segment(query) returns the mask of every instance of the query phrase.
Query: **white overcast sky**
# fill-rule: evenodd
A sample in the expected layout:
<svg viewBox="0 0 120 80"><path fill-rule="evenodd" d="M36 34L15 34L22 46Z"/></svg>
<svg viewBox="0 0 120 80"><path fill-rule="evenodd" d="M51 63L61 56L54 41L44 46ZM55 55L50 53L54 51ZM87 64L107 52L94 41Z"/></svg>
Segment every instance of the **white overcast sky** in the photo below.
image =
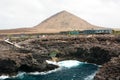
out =
<svg viewBox="0 0 120 80"><path fill-rule="evenodd" d="M20 28L23 27L30 27L34 26L38 24L42 21L54 14L63 10L65 10L78 16L84 19L92 24L100 26L102 26L116 28L120 28L120 0L0 0L0 29Z"/></svg>

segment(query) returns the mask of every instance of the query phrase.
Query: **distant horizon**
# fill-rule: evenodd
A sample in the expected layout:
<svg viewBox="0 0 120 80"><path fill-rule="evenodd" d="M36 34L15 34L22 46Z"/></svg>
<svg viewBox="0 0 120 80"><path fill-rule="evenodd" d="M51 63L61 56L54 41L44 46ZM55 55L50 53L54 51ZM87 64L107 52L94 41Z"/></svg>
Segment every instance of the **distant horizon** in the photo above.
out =
<svg viewBox="0 0 120 80"><path fill-rule="evenodd" d="M46 0L24 0L26 1L22 0L3 0L4 1L0 1L0 30L7 29L25 28L27 28L35 26L51 16L61 11L65 10L81 18L94 25L109 28L120 28L120 8L120 0L105 0L107 1L101 0L90 0L92 1L86 0L79 0L73 1L75 0L69 1L70 0L60 1L56 0L52 1Z"/></svg>

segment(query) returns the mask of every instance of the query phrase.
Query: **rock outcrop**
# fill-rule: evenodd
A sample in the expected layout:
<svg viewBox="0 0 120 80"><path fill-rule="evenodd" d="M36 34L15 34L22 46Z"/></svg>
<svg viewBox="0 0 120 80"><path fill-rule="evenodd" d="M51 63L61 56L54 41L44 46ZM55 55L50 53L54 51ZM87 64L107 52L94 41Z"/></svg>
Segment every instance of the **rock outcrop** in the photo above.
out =
<svg viewBox="0 0 120 80"><path fill-rule="evenodd" d="M94 79L97 80L120 80L120 56L118 57L112 58L111 61L103 65L103 66L96 75Z"/></svg>
<svg viewBox="0 0 120 80"><path fill-rule="evenodd" d="M28 40L24 42L21 43L21 45L25 47L27 50L31 50L33 52L33 56L36 57L41 56L41 55L47 58L48 59L51 57L47 56L53 51L57 51L57 57L59 60L64 59L76 59L82 61L86 61L90 63L93 63L101 65L107 62L113 57L118 57L116 56L120 55L120 49L119 51L120 47L119 38L111 35L107 36L101 35L103 36L98 35L100 36L93 36L95 37L91 36L92 37L84 36L73 36L69 37L68 35L68 37L62 36L58 36L54 38L49 38L49 37L42 39L38 39Z"/></svg>
<svg viewBox="0 0 120 80"><path fill-rule="evenodd" d="M59 67L54 65L48 64L43 60L41 59L41 61L36 60L31 53L21 53L15 49L15 47L8 44L3 41L0 41L0 46L1 44L0 49L0 75L11 75L9 76L15 75L20 71L30 72L39 71L39 72L44 71L50 70ZM38 57L40 58L42 57Z"/></svg>
<svg viewBox="0 0 120 80"><path fill-rule="evenodd" d="M28 49L29 49L35 53L38 53L33 55L37 60L37 56L43 55L44 56L49 59L49 55L51 51L53 51L57 50L57 56L58 60L75 59L80 61L84 61L86 62L98 64L103 66L100 70L95 77L95 80L118 80L120 79L119 74L120 76L120 64L119 66L120 57L118 57L120 54L120 36L108 35L100 35L96 36L78 36L66 37L62 37L48 38L48 37L43 39L39 39L27 41L23 42L27 44L21 44L23 45ZM118 58L113 58L113 57L117 57Z"/></svg>
<svg viewBox="0 0 120 80"><path fill-rule="evenodd" d="M116 71L120 68L119 64L117 64L119 60L120 50L120 36L108 35L92 35L94 36L83 35L77 36L55 35L48 36L42 37L35 39L31 39L20 42L18 44L25 48L23 49L17 49L12 46L9 45L4 43L5 42L0 42L0 43L2 46L0 52L1 56L0 57L0 74L4 73L5 74L11 74L15 73L19 71L24 71L28 72L35 71L43 71L53 69L57 67L58 66L50 65L49 65L44 61L52 58L48 55L50 55L52 51L58 54L56 56L58 61L62 60L66 60L71 59L93 63L100 65L104 65L103 66L98 73L95 78L96 80L100 80L98 76L102 77L102 76L106 79L105 80L110 76L109 74L106 78L107 75L105 71L104 73L104 69L106 71L108 66L112 66L112 67L107 69L111 70L110 72L113 76L112 78L116 77L114 75L114 69L116 69ZM108 62L112 59L112 61L115 62L113 66L112 63L112 62ZM118 58L119 59L114 59L113 57L119 57ZM101 72L106 75L106 76L100 75L102 74L101 73ZM118 71L117 76L119 73ZM8 64L9 66L9 67L7 66ZM109 71L107 72L109 73Z"/></svg>

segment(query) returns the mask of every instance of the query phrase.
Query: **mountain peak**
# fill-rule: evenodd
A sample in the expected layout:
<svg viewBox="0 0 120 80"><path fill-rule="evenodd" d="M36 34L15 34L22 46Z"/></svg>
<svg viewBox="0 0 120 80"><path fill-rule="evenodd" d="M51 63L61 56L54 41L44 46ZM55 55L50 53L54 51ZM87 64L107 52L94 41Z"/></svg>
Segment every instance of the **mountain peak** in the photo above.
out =
<svg viewBox="0 0 120 80"><path fill-rule="evenodd" d="M56 15L74 15L67 11L65 10L63 10L63 11L56 13L54 16L56 16ZM74 16L75 16L75 15Z"/></svg>
<svg viewBox="0 0 120 80"><path fill-rule="evenodd" d="M77 15L72 14L67 11L63 10L64 11L59 12L45 20L36 26L34 27L37 28L39 30L45 30L45 31L49 30L53 30L58 32L63 31L78 30L82 30L91 29L100 28L98 27L93 25L84 20L79 17L75 16Z"/></svg>
<svg viewBox="0 0 120 80"><path fill-rule="evenodd" d="M58 13L70 13L68 11L64 10L62 11Z"/></svg>

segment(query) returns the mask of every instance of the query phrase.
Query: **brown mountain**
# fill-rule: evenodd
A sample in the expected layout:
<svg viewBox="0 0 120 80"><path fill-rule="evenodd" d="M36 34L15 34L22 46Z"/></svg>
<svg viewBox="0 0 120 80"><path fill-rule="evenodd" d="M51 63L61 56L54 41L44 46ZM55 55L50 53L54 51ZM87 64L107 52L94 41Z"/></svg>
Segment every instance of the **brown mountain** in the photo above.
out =
<svg viewBox="0 0 120 80"><path fill-rule="evenodd" d="M57 32L62 31L76 30L80 30L93 29L100 28L102 27L95 26L80 18L66 11L61 11L63 12L60 12L56 14L45 20L41 23L34 27L39 31L43 30L48 31L46 30L51 31Z"/></svg>
<svg viewBox="0 0 120 80"><path fill-rule="evenodd" d="M39 24L35 26L32 28L24 28L18 29L4 30L0 30L0 33L53 33L63 31L76 30L80 30L93 29L100 28L102 27L95 26L80 18L66 11L62 11L58 13L45 20Z"/></svg>

